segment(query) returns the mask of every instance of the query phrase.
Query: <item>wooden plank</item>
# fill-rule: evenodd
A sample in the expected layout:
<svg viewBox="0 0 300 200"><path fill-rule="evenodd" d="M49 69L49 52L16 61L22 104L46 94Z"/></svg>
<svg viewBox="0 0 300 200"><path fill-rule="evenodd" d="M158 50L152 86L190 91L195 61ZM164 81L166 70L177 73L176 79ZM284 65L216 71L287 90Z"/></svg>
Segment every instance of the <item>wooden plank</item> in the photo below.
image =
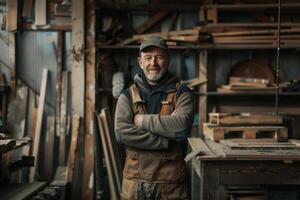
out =
<svg viewBox="0 0 300 200"><path fill-rule="evenodd" d="M231 77L233 76L229 77L229 82L230 84L238 82L239 83L251 83L264 84L268 84L271 82L267 79L255 78L239 77Z"/></svg>
<svg viewBox="0 0 300 200"><path fill-rule="evenodd" d="M61 89L62 91L61 97L60 112L60 124L59 129L60 127L59 135L60 139L60 143L59 150L60 148L59 159L59 164L61 165L65 165L66 145L67 124L67 108L68 96L67 98L68 90L68 72L66 71L63 72Z"/></svg>
<svg viewBox="0 0 300 200"><path fill-rule="evenodd" d="M35 25L40 26L46 25L47 23L47 0L36 0L35 3Z"/></svg>
<svg viewBox="0 0 300 200"><path fill-rule="evenodd" d="M296 139L290 139L289 141L298 147L300 147L300 140Z"/></svg>
<svg viewBox="0 0 300 200"><path fill-rule="evenodd" d="M262 149L246 149L242 150L238 149L231 149L227 146L210 140L205 140L205 142L210 149L214 152L219 155L218 160L222 159L229 160L233 159L236 160L300 160L300 150L296 149L270 149L266 150Z"/></svg>
<svg viewBox="0 0 300 200"><path fill-rule="evenodd" d="M169 15L169 12L165 11L160 11L158 12L151 17L136 29L136 33L140 34L145 32L159 22Z"/></svg>
<svg viewBox="0 0 300 200"><path fill-rule="evenodd" d="M263 35L245 36L223 36L215 37L214 40L216 41L221 40L219 41L229 40L233 40L237 41L244 40L248 41L251 40L276 40L277 38L277 36L272 34L273 35ZM290 39L298 39L300 38L300 34L293 35L291 34L287 34L285 35L281 35L280 37L281 39L285 39L287 42Z"/></svg>
<svg viewBox="0 0 300 200"><path fill-rule="evenodd" d="M241 11L253 11L255 12L263 10L268 10L273 9L275 12L277 8L277 3L261 4L246 4L240 3L238 4L220 4L204 5L202 6L206 9L216 9L224 11L232 11L236 10ZM300 7L300 3L285 3L281 4L281 9L283 10L290 9L288 10L295 9L296 9Z"/></svg>
<svg viewBox="0 0 300 200"><path fill-rule="evenodd" d="M54 160L55 156L54 154L55 136L55 117L53 116L48 116L47 119L47 127L45 145L45 152L44 159L43 164L44 162L44 168L45 178L49 181L53 180L54 172Z"/></svg>
<svg viewBox="0 0 300 200"><path fill-rule="evenodd" d="M226 113L209 113L209 122L213 124L220 125L268 125L283 124L283 118L282 116L274 115L263 114L243 113L234 114Z"/></svg>
<svg viewBox="0 0 300 200"><path fill-rule="evenodd" d="M143 40L146 37L154 35L159 35L163 37L174 36L174 37L176 36L193 35L198 35L199 31L196 29L187 29L185 30L181 30L166 32L151 33L145 34L138 34L133 36L133 39L139 40Z"/></svg>
<svg viewBox="0 0 300 200"><path fill-rule="evenodd" d="M76 115L72 117L72 132L71 143L68 160L67 167L67 182L72 183L73 181L73 176L75 167L75 163L76 155L79 149L78 148L78 138L80 126L81 120L80 116Z"/></svg>
<svg viewBox="0 0 300 200"><path fill-rule="evenodd" d="M32 14L33 4L33 0L23 0L23 6L22 17L29 18L31 18Z"/></svg>
<svg viewBox="0 0 300 200"><path fill-rule="evenodd" d="M227 140L220 140L220 143L225 145L231 148L232 149L274 149L300 149L299 145L298 148L296 145L289 141L287 142L279 142L273 139L266 140L266 139L231 139Z"/></svg>
<svg viewBox="0 0 300 200"><path fill-rule="evenodd" d="M18 27L18 0L6 0L7 12L7 21L6 26L7 24L6 30L11 31L16 31Z"/></svg>
<svg viewBox="0 0 300 200"><path fill-rule="evenodd" d="M111 124L112 120L109 113L108 109L102 109L100 115L101 120L102 118L102 124L105 132L104 133L105 138L107 145L110 158L111 156L112 166L113 168L116 181L116 186L118 190L119 194L121 194L121 187L122 173L123 171L121 166L122 166L120 158L120 155L118 151L116 138L114 134L113 125Z"/></svg>
<svg viewBox="0 0 300 200"><path fill-rule="evenodd" d="M117 180L115 179L116 175L114 172L115 172L113 168L113 161L111 156L109 152L109 148L105 132L104 124L103 121L100 116L96 116L98 117L98 122L100 137L102 142L102 146L104 154L105 162L107 167L108 177L109 187L111 198L112 199L116 199L116 200L120 198L119 188L117 184Z"/></svg>
<svg viewBox="0 0 300 200"><path fill-rule="evenodd" d="M29 182L31 182L31 184L34 180L39 157L39 148L41 132L43 115L44 111L44 107L46 94L46 90L48 77L48 69L46 69L44 68L43 70L41 82L40 93L39 103L37 119L36 126L37 124L35 131L35 135L33 143L33 150L32 154L35 158L34 167L30 167Z"/></svg>
<svg viewBox="0 0 300 200"><path fill-rule="evenodd" d="M259 30L241 31L232 32L218 33L212 33L213 38L214 37L227 36L246 36L256 35L254 36L261 35L265 35L276 34L277 32L277 30L273 29L275 30L269 29L265 29L267 30ZM300 29L298 28L292 28L290 29L283 29L279 32L283 35L287 33L299 33L300 31Z"/></svg>
<svg viewBox="0 0 300 200"><path fill-rule="evenodd" d="M204 123L203 125L204 135L208 138L214 141L218 141L223 139L242 138L246 139L265 138L273 138L278 140L279 141L287 141L288 137L287 129L286 127L278 126L238 126L232 127L218 126L208 123Z"/></svg>

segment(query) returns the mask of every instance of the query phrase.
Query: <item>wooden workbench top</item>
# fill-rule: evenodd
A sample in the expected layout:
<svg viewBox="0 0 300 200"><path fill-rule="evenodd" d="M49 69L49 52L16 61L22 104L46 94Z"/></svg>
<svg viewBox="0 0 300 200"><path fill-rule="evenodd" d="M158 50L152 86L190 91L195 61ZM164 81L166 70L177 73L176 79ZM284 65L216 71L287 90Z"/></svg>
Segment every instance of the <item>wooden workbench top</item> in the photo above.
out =
<svg viewBox="0 0 300 200"><path fill-rule="evenodd" d="M250 140L244 145L237 146L243 142L238 143L234 140L228 140L224 141L216 142L209 140L204 140L200 138L189 138L188 140L192 151L201 151L197 156L197 160L278 160L287 161L300 160L300 151L299 146L290 140L287 142L278 142L267 140L261 140L257 139L256 141ZM232 145L235 143L236 145ZM256 144L257 146L253 145Z"/></svg>

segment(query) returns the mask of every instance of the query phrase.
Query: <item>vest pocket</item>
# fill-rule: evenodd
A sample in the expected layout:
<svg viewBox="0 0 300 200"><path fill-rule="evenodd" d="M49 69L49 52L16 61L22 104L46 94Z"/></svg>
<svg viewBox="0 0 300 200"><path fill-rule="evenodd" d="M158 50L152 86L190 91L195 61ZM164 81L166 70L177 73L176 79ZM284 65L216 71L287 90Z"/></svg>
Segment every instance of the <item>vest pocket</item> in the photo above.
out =
<svg viewBox="0 0 300 200"><path fill-rule="evenodd" d="M161 181L176 182L183 180L185 173L185 164L183 161L183 160L180 155L172 155L166 154L162 156L160 167L157 174L156 175L156 179Z"/></svg>
<svg viewBox="0 0 300 200"><path fill-rule="evenodd" d="M123 175L126 178L138 178L139 176L139 163L138 156L135 154L128 154L126 157L124 168Z"/></svg>

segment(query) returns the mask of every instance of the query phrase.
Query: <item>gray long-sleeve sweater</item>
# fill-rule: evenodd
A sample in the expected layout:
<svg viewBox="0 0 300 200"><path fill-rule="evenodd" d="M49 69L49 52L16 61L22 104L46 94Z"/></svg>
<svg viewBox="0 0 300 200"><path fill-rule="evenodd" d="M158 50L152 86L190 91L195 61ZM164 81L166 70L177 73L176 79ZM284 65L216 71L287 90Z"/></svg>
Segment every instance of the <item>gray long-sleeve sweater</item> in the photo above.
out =
<svg viewBox="0 0 300 200"><path fill-rule="evenodd" d="M131 99L128 90L121 94L117 103L115 118L115 130L122 143L130 147L142 149L154 150L157 149L167 149L169 140L178 140L182 141L187 139L193 120L194 114L194 108L193 95L187 87L183 86L178 89L176 95L176 105L175 109L176 111L174 115L164 115L162 116L158 114L161 106L161 101L164 101L168 93L176 91L176 83L178 80L168 73L157 87L152 88L148 85L144 76L140 75L135 76L135 83L138 88L141 98L145 102L148 114L143 115L142 126L139 128L134 125L134 116Z"/></svg>

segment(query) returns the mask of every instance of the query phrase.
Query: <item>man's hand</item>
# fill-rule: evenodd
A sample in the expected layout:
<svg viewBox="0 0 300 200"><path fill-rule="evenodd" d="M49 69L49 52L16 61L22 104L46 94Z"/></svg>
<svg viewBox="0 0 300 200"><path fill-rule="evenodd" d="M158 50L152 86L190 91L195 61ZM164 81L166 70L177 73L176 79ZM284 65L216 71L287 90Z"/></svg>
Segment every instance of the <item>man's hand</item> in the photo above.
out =
<svg viewBox="0 0 300 200"><path fill-rule="evenodd" d="M136 114L134 118L134 123L136 127L141 127L142 125L143 115L141 114Z"/></svg>

